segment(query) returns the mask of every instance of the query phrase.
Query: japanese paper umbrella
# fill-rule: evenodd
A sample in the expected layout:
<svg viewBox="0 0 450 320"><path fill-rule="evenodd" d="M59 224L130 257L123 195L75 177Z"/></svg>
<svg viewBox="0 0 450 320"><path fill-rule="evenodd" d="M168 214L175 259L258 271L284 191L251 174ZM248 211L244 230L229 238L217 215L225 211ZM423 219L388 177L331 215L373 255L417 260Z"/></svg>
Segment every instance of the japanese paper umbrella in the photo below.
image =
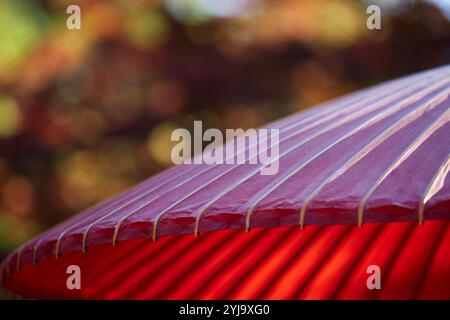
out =
<svg viewBox="0 0 450 320"><path fill-rule="evenodd" d="M17 295L29 298L223 299L305 299L398 298L405 299L450 298L450 139L450 67L442 67L363 90L271 123L265 129L279 129L278 151L270 160L279 163L278 173L271 175L260 175L261 164L248 161L244 164L186 164L173 167L116 196L85 211L40 235L12 253L3 263L1 275L4 288ZM243 148L235 148L234 154L224 154L225 159L233 159L252 148L251 142ZM260 153L267 151L260 145L271 146L267 141L258 141Z"/></svg>

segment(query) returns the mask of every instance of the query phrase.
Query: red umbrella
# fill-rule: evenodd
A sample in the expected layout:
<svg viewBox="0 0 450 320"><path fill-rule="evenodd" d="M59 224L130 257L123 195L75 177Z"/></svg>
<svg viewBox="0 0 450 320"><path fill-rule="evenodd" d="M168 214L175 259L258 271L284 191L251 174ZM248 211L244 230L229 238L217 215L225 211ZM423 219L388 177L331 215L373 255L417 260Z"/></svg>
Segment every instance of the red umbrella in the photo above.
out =
<svg viewBox="0 0 450 320"><path fill-rule="evenodd" d="M201 164L176 166L70 219L39 236L12 253L2 266L3 285L13 292L27 297L146 298L434 298L450 298L449 251L450 182L447 176L450 166L450 117L449 100L450 68L444 67L386 83L349 95L270 124L266 128L280 130L279 153L272 161L279 161L279 171L274 175L260 175L260 164L209 165ZM68 290L66 286L66 267L77 264L83 272L83 290ZM383 273L383 289L372 291L366 287L367 265L381 266ZM232 157L247 152L248 147L225 157ZM247 234L232 229L250 229L258 228ZM201 233L206 232L198 239L190 235ZM149 243L146 238L160 241ZM298 226L308 228L299 232Z"/></svg>

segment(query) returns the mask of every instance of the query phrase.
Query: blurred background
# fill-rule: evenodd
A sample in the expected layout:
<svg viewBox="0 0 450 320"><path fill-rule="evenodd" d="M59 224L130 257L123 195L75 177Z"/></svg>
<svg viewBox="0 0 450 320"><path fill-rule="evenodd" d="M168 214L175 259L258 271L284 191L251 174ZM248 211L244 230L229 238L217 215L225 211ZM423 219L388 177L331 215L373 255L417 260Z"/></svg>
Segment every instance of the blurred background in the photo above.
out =
<svg viewBox="0 0 450 320"><path fill-rule="evenodd" d="M0 261L10 251L38 233L76 213L170 166L171 131L179 127L192 129L193 120L203 120L205 127L228 128L250 128L344 94L385 80L450 63L450 0L423 1L291 0L277 1L236 0L230 1L208 0L44 0L0 0ZM81 6L82 30L66 29L66 8L70 3ZM368 30L366 26L368 4L379 4L382 15L382 30Z"/></svg>

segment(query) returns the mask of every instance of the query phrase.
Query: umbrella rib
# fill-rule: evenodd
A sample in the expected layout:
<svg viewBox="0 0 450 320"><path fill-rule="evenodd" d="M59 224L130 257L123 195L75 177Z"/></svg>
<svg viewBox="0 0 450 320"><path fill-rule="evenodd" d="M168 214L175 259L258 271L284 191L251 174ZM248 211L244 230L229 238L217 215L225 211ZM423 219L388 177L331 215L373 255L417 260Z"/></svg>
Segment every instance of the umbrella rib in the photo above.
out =
<svg viewBox="0 0 450 320"><path fill-rule="evenodd" d="M66 233L72 229L79 225L84 221L82 220L77 223L69 228L60 233L57 239L55 253L56 257L59 257L60 253L60 251L61 241ZM168 183L174 179L186 173L182 171L169 179L150 189L146 194L147 195L158 189L162 186ZM86 241L86 233L87 232L83 233L82 248L82 252L85 253L86 251L85 243ZM124 205L122 205L118 207L111 212L109 213L111 214L116 212L124 207L129 204L128 202ZM94 224L92 224L88 226L89 230Z"/></svg>
<svg viewBox="0 0 450 320"><path fill-rule="evenodd" d="M276 128L281 124L284 128L294 125L296 126L299 122L298 117L305 116L304 113L307 113L307 116L311 117L317 117L323 114L328 114L332 111L340 111L342 103L343 104L348 106L356 102L360 103L366 101L371 100L374 96L387 91L386 89L391 92L403 88L407 88L412 83L416 83L415 78L420 76L418 75L414 75L400 81L392 83L388 85L384 82L376 86L361 90L350 96L339 97L315 106L309 108L305 110L301 110L285 118L276 120L276 121L264 125L264 128ZM433 76L436 77L435 73L440 74L438 71L432 71L429 79L433 79ZM358 102L362 98L364 99Z"/></svg>
<svg viewBox="0 0 450 320"><path fill-rule="evenodd" d="M450 109L448 109L437 119L408 146L402 153L385 171L378 179L373 185L362 199L359 205L358 210L358 225L362 226L363 222L364 210L369 198L373 193L390 174L407 159L415 150L421 146L423 142L437 130L445 124L450 120Z"/></svg>
<svg viewBox="0 0 450 320"><path fill-rule="evenodd" d="M331 116L325 117L318 120L299 130L294 132L281 140L280 143L285 141L297 135L313 128L338 116L342 113L352 111L348 109L353 109L353 105L348 105L342 109L338 113ZM320 114L315 114L308 118L302 119L302 121L295 123L281 129L281 130L286 131L290 130L299 126L305 122L312 120L321 116L323 112L320 112ZM119 228L123 221L128 218L136 212L134 211L121 218L115 228L113 239L113 243L115 244L117 240ZM208 166L203 170L199 172L189 179L184 181L175 187L183 185L187 182L200 175L209 171L209 170L215 166ZM249 146L239 151L238 155L248 150ZM225 161L236 156L234 154L227 157ZM367 99L360 101L364 103L371 99ZM150 203L145 203L143 207L147 206Z"/></svg>
<svg viewBox="0 0 450 320"><path fill-rule="evenodd" d="M51 241L54 236L58 234L56 256L59 257L61 242L64 236L69 232L89 221L96 219L93 223L89 224L83 233L83 253L87 246L87 239L88 233L93 226L105 218L112 216L114 217L126 212L119 212L124 208L123 203L131 199L131 201L124 205L136 205L136 201L140 199L139 193L144 191L146 197L156 189L162 187L158 181L158 186L154 187L148 191L144 190L157 181L151 181L145 182L117 196L96 205L84 211L72 219L67 220L67 224L63 224L49 230L49 232L43 235L45 237L37 237L35 244L23 245L12 253L5 261L9 262L2 264L0 270L0 286L3 279L4 271L10 274L12 266L10 262L16 260L16 269L20 269L21 265L21 259L24 252L32 246L32 252L33 262L37 263L37 251L41 243L45 243L45 240ZM416 79L423 81L430 80L432 75L439 74L445 74L449 68L445 67L435 70L431 70L427 72L422 72L418 75L405 77L401 82L398 80L392 80L389 86L386 81L383 86L379 85L365 90L346 98L338 98L334 101L328 102L318 106L309 112L302 112L294 117L289 117L284 121L278 121L273 123L274 127L281 126L280 131L289 130L299 127L300 123L313 122L312 128L319 126L318 122L326 123L322 127L328 124L335 116L327 116L327 112L333 111L343 113L355 108L351 104L355 102L366 102L370 100L367 96L370 94L378 94L387 88L392 91L396 88L400 88L407 83L412 85ZM418 217L420 225L424 220L425 204L436 195L441 189L445 179L450 169L450 153L434 174L419 202ZM302 206L303 213L303 219L306 209L323 187L334 181L335 177L341 169L345 172L363 157L364 157L385 140L395 133L391 132L389 135L377 143L373 142L379 138L379 135L369 143L373 146L367 148L365 153L360 151L345 163L349 166L342 166L329 177L318 188L314 190L312 194ZM385 179L420 147L428 137L441 128L444 124L440 125L436 119L427 131L433 131L427 135L424 131L425 137L422 142L417 141L418 145L414 147L410 145L413 149L409 154L405 155L404 159L396 159L400 162L396 165L393 163L394 168L384 171L386 175L379 178L381 182L373 188L371 193L375 192L376 188L381 185L382 182ZM212 201L208 202L207 206L203 207L197 216L195 228L197 236L198 234L199 222L202 215L208 207L226 194L238 187L242 183L237 180L238 184L222 193ZM133 214L137 213L137 211L133 211L120 219L117 223L114 231L113 244L116 243L121 224L125 219ZM168 174L163 177L167 180L162 185L168 184L167 177L172 180L197 169L195 166L192 170L181 170L172 176ZM177 184L176 186L168 190L162 190L162 193L158 195L149 202L144 205L144 207L167 194L170 190L178 188L181 184ZM154 225L153 234L154 240L156 237L156 226L159 218L176 205L165 209L161 214L156 217L156 221ZM200 172L196 176L200 175L217 166L208 166L205 170ZM280 141L279 145L286 140L297 135L294 133L285 138ZM366 194L367 198L362 208L363 212L371 194ZM362 223L363 213L361 212L361 222L359 217L360 213L358 207L358 222ZM248 226L246 216L246 230L250 225L250 218L248 217ZM114 206L119 204L122 208L115 210ZM430 129L436 123L437 128L433 130ZM59 226L63 231L58 236ZM183 185L192 179L189 179L182 182ZM246 152L250 146L240 151ZM197 191L210 184L208 183L197 190ZM345 106L346 109L341 112L341 109ZM445 117L448 111L440 117ZM114 209L111 213L106 211ZM252 213L247 212L247 217ZM231 170L238 168L234 166ZM244 181L254 175L254 174L248 177ZM276 185L274 190L280 186ZM189 198L192 194L185 196ZM104 212L107 214L100 216ZM280 182L274 181L278 184ZM66 230L63 229L67 226Z"/></svg>
<svg viewBox="0 0 450 320"><path fill-rule="evenodd" d="M349 104L347 100L344 99L341 103L342 104L348 104L347 107L336 114L328 117L323 118L295 133L281 140L280 143L300 133L308 130L315 127L320 124L336 117L340 114L356 109L359 104L363 104L369 102L367 101L376 100L377 97L370 97L365 99L364 99L355 105ZM303 119L299 122L296 122L282 129L284 131L286 131L299 126L303 123L309 120L314 119L318 117L327 110L319 110L319 112L313 114ZM113 244L117 244L118 233L121 225L123 221L136 212L134 211L125 216L121 218L119 222L116 224L113 236ZM168 210L170 210L173 206L168 209L166 209L156 217L152 235L152 239L156 240L156 227L160 217ZM403 89L410 89L403 82L396 87L402 88L402 84L404 86ZM195 175L198 176L208 171L212 167L207 167L205 170ZM195 234L198 235L198 219L196 219L196 228ZM409 79L405 79L405 83L407 80L413 82L413 76ZM239 154L246 151L249 148L244 148ZM186 196L184 199L186 199L195 193L195 192ZM355 98L362 98L358 96L350 100L358 100ZM338 108L339 104L337 104L333 109ZM174 204L176 205L181 202L183 199ZM231 156L227 158L235 157L234 155ZM184 181L182 184L186 183L188 181ZM147 206L149 204L145 204L143 207ZM85 231L85 239L87 233ZM237 166L227 171L228 172ZM367 94L371 92L371 91L365 93ZM83 246L83 248L85 244L85 240ZM204 187L203 185L200 189ZM434 74L435 72L430 73ZM100 218L100 220L104 218Z"/></svg>
<svg viewBox="0 0 450 320"><path fill-rule="evenodd" d="M282 157L301 146L319 136L343 124L345 124L361 115L364 115L369 112L377 109L377 107L384 107L385 106L382 102L380 106L380 102L387 100L390 102L387 97L385 98L365 108L356 113L351 114L332 124L324 128L320 131L316 133L292 147L273 160L271 161L277 160ZM250 173L250 174L239 181L230 188L224 191L217 196L200 209L197 215L194 233L198 236L199 230L199 223L202 216L206 209L209 207L219 199L233 190L239 186L244 182L256 174L260 170L258 169ZM251 205L246 215L246 231L250 230L249 229L249 217L253 210ZM402 102L395 105L396 106L400 105L405 102L402 99ZM418 95L423 91L418 91L420 92L415 94Z"/></svg>
<svg viewBox="0 0 450 320"><path fill-rule="evenodd" d="M175 175L162 183L147 191L142 195L130 200L124 204L122 204L116 208L112 211L104 215L90 224L88 226L83 233L82 242L82 251L86 253L86 242L88 233L93 226L104 219L116 213L139 200L149 195L156 190L157 190L166 185L172 181L187 173L183 171L176 175ZM148 203L152 202L161 197L158 195L151 199ZM189 172L195 170L192 169L187 171ZM57 245L58 251L60 246Z"/></svg>
<svg viewBox="0 0 450 320"><path fill-rule="evenodd" d="M397 87L400 88L417 82L416 79L433 79L436 75L445 74L445 71L450 70L450 66L443 66L445 67L440 67L413 75L409 75L404 77L386 81L366 89L362 89L355 93L355 96L352 95L353 99L362 97L359 96L373 96L373 94L378 94L378 91L386 92L387 91L395 91ZM343 97L339 97L315 106L311 107L306 110L302 110L295 113L288 117L291 122L298 121L297 117L299 117L305 113L309 116L311 116L310 112L319 113L329 113L329 111L334 111L334 109L339 109L340 104L349 102L347 101L352 96L345 96ZM285 126L287 118L276 120L264 126L266 128L275 127L281 123ZM324 111L323 108L327 108Z"/></svg>
<svg viewBox="0 0 450 320"><path fill-rule="evenodd" d="M203 206L197 213L194 231L194 235L198 236L199 232L199 223L202 216L206 209L216 202L218 200L239 186L248 179L252 177L259 171L261 167L258 167L247 176L246 176L233 185L232 187L227 189L220 193L213 199ZM271 162L278 160L290 152L310 141L314 138L337 127L338 126L346 123L352 120L357 117L355 114L350 114L343 118L339 121L327 126L318 132L290 148ZM316 127L315 123L301 129L297 132L293 133L287 137L283 138L282 142L291 138L312 128ZM372 111L374 106L381 107L385 106L381 105L379 100L377 104L368 105L369 112ZM396 98L402 96L397 93L389 97L384 100L392 99L392 96ZM363 108L358 115L364 115L367 110ZM359 104L353 106L352 110L358 108ZM332 117L333 118L337 117L340 113ZM378 99L378 96L372 99L373 100ZM367 99L363 101L367 103Z"/></svg>
<svg viewBox="0 0 450 320"><path fill-rule="evenodd" d="M203 170L192 176L188 179L179 184L162 194L143 204L138 208L134 210L120 219L115 226L114 230L113 239L113 245L117 244L117 239L119 230L122 223L133 214L137 211L147 206L154 201L162 196L166 194L170 191L175 189L181 185L183 185L188 182L200 175L210 170L213 166L208 166ZM107 217L112 215L125 207L131 204L135 203L135 201L142 198L146 196L157 188L161 188L161 185L135 199L133 199L127 203L117 208L113 211L101 217L89 225L86 229L83 234L82 245L82 251L86 252L87 236L90 230L93 226ZM320 115L313 115L312 117L304 119L301 123L306 122L307 120L314 119ZM295 128L300 125L300 123L295 123L291 126ZM246 152L247 148L243 148L239 153ZM284 128L284 130L288 130L292 128ZM185 174L183 171L180 175ZM323 120L321 118L319 122ZM231 159L231 156L227 157ZM59 248L59 245L56 246ZM344 109L344 111L348 109ZM163 185L167 183L167 181Z"/></svg>
<svg viewBox="0 0 450 320"><path fill-rule="evenodd" d="M336 114L328 117L322 118L311 124L303 128L299 131L296 131L281 140L280 143L285 141L297 135L315 127L321 124L338 116L339 114L344 113L350 111L347 109L352 109L355 107L351 105L347 105L346 107ZM117 243L118 234L120 227L123 222L137 211L147 206L152 202L158 198L155 198L121 218L116 225L113 236L113 246ZM162 196L173 190L178 187L209 171L209 170L215 166L208 166L203 170L198 172L198 173L167 191L163 194L157 197ZM318 117L322 114L322 112L319 114L315 114L308 118L303 119L300 122L294 123L289 126L281 129L284 131L287 131L294 128L299 126L304 123L312 119L313 120ZM250 146L239 151L238 155L242 153L247 151ZM95 224L105 218L105 215L93 223ZM226 160L231 158L235 156L235 154L229 156ZM361 100L360 102L366 102L371 99Z"/></svg>
<svg viewBox="0 0 450 320"><path fill-rule="evenodd" d="M89 213L94 211L99 208L101 212L110 209L115 206L118 202L110 201L111 202L106 201L103 208L101 206L102 203L83 212L85 214L80 218L76 215L74 220L79 219L79 221L75 221L75 224L68 228L70 229L79 225L84 221L83 218ZM284 130L288 130L297 126L304 122L318 117L328 110L319 110L319 111L307 116L293 125L283 128ZM139 186L128 194L123 196L126 198L118 199L118 201L122 201L134 196L140 192L147 186L145 182ZM353 100L361 99L361 95L357 95L351 99L344 99L335 105L334 104L333 110L338 108L342 104L347 104L353 102ZM394 83L396 86L392 85L393 89L409 83L409 82L413 82L414 78L422 76L420 75L415 75L415 76L406 78L400 83ZM155 189L153 187L151 190L146 192L143 196L136 197L127 202L124 206L129 205L147 195ZM33 249L33 260L36 260L36 252L43 239L42 237L35 245ZM363 93L362 98L372 92L381 91L382 88L374 87ZM122 221L116 226L113 238L113 242L115 245L118 230ZM95 222L96 223L116 212L116 209L113 212L102 217ZM433 70L426 73L432 75L439 72L439 70ZM177 177L187 172L182 171L174 176ZM57 249L60 246L58 242ZM172 181L173 176L170 179Z"/></svg>
<svg viewBox="0 0 450 320"><path fill-rule="evenodd" d="M100 212L109 209L115 205L119 202L130 197L134 196L146 188L151 187L151 181L147 180L129 189L124 191L124 192L119 194L115 197L110 198L103 201L101 201L97 204L81 212L83 214L89 214L93 212ZM154 178L161 176L165 173L169 174L170 170L156 175ZM169 169L174 171L181 168L173 167ZM84 216L79 218L80 220L85 217Z"/></svg>
<svg viewBox="0 0 450 320"><path fill-rule="evenodd" d="M357 152L322 183L310 194L303 204L300 211L300 224L304 226L304 222L307 208L324 187L328 185L344 173L364 157L389 138L394 134L419 117L419 111L428 107L433 102L441 96L439 95L429 99L429 100L402 117L380 133L368 144L363 148Z"/></svg>
<svg viewBox="0 0 450 320"><path fill-rule="evenodd" d="M357 107L378 98L377 96L368 98L363 95L361 101L361 96L357 95L352 99L344 99L332 109L336 109L345 105L345 106L332 115L324 118L316 119L328 110L321 110L300 120L280 130L286 131L293 129L308 121L315 120L317 121L288 136L281 140L280 143L298 134L313 128L329 120L331 120L343 113L351 111ZM134 198L107 214L98 219L88 227L87 232L97 223L103 219L115 213L121 209L148 195L156 189L161 187L161 185L157 185L143 195ZM138 210L154 201L161 196L161 195L144 204L144 205L121 218L118 222L115 227L113 238L113 245L117 243L118 232L123 221ZM83 220L81 219L60 234L56 244L56 256L59 258L61 241L66 233L83 222ZM33 259L34 263L37 263L37 251L44 238L40 238L37 243L33 246ZM404 90L407 89L407 85L415 77L411 77L411 79L405 79L406 84L402 82L395 86L395 88ZM85 230L83 237L82 251L85 252L86 248L87 233ZM187 172L183 171L169 178L163 185ZM132 196L141 191L139 187L126 196ZM212 166L208 166L205 170L200 172L192 177L193 178L209 170ZM107 207L100 210L106 210L117 203L109 203ZM378 87L373 90L369 90L366 94L376 91L381 91ZM192 179L187 179L182 184L178 184L175 188L191 180ZM245 153L248 148L246 148L240 151ZM356 101L356 105L351 103ZM143 188L146 184L142 184ZM89 210L84 212L93 211L88 209ZM23 248L18 250L21 252Z"/></svg>
<svg viewBox="0 0 450 320"><path fill-rule="evenodd" d="M117 196L101 202L83 211L78 215L73 217L75 221L72 221L72 223L79 223L84 219L90 214L94 212L99 213L111 209L119 203L123 202L131 198L136 196L143 190L149 187L154 188L153 179L150 179L153 181L147 180L126 191L125 191ZM170 177L169 172L177 170L184 168L178 167L173 167L168 170L170 171L162 172L154 176L155 179L164 175L164 173L168 173L166 175L166 179L172 179L176 175L181 175L182 173L186 173L185 171L177 173ZM191 170L185 170L189 172Z"/></svg>
<svg viewBox="0 0 450 320"><path fill-rule="evenodd" d="M250 219L253 212L257 204L286 181L290 178L296 174L310 163L329 150L344 140L353 135L360 130L377 122L398 111L403 108L395 108L405 103L405 100L408 100L415 96L417 96L428 90L422 90L399 103L395 104L395 106L390 109L368 120L361 125L353 129L318 153L317 153L311 158L289 173L276 182L277 183L266 190L266 191L252 203L247 212L246 219L246 229L248 230L250 227ZM433 87L438 87L443 83L438 83L430 88L436 89ZM303 228L304 226L303 221L300 221L300 227Z"/></svg>
<svg viewBox="0 0 450 320"><path fill-rule="evenodd" d="M163 195L167 194L171 189L139 207L123 217L119 220L115 227L113 237L113 244L115 245L117 242L118 233L121 225L126 219L137 211L148 205L155 200ZM283 132L289 130L299 126L305 122L312 120L321 116L327 110L322 110L319 112L308 116L310 117L306 117L299 122L294 123L289 126L282 128ZM312 127L311 125L307 128L312 128L326 121L335 117L339 114L350 110L347 109L352 109L353 105L348 105L343 109L336 115L322 118L318 121L316 121ZM85 232L83 236L83 248L85 248L86 239L86 235L89 230L97 223L117 212L117 210L113 211L101 217L92 223ZM199 172L193 176L189 179L184 181L173 188L176 188L186 183L196 177L210 170L213 166L209 166L204 170ZM143 198L150 192L146 192L145 194L128 202L125 206L132 204L137 200ZM246 150L251 146L248 146L241 150L240 150L238 154L248 151ZM362 98L358 96L350 100L356 100L356 98ZM234 157L234 153L233 155L228 157L227 159ZM344 101L344 104L348 104L348 101ZM364 102L371 99L367 99L361 102ZM341 106L339 105L334 107L337 108ZM307 130L305 128L302 132ZM288 138L281 140L283 141ZM289 139L292 135L288 137ZM122 206L119 210L123 208Z"/></svg>
<svg viewBox="0 0 450 320"><path fill-rule="evenodd" d="M146 196L155 189L160 187L162 185L159 185L143 195L133 199L122 205L111 212L106 214L90 224L87 228L83 233L82 242L82 251L86 253L87 243L87 236L91 228L100 221L112 215L120 210L125 207L134 203L138 200ZM118 233L121 225L125 219L134 214L136 211L141 209L149 204L155 200L155 198L149 202L144 204L136 210L134 210L120 219L116 225L115 225L113 237L113 244L117 244ZM59 257L61 242L65 234L69 231L83 223L83 219L77 223L64 231L59 235L56 244L55 256ZM321 115L325 110L319 112L303 119L300 122L294 123L289 127L283 129L288 130L294 128L307 121L311 119L314 119ZM37 249L40 245L40 241L33 249L33 260L36 261ZM194 176L195 177L200 175L208 170L212 167L207 167L206 170L202 171ZM348 109L353 109L351 103L348 108L345 108L343 112ZM174 176L177 177L185 173L184 171ZM191 180L190 178L186 182L186 180L181 184L183 184ZM243 153L248 149L244 148ZM401 88L401 83L397 86ZM173 189L177 188L180 184L176 186ZM156 199L160 197L163 195L159 195ZM370 98L363 101L370 100ZM105 208L102 210L106 210Z"/></svg>
<svg viewBox="0 0 450 320"><path fill-rule="evenodd" d="M58 256L60 252L61 241L65 234L69 231L83 222L83 219L79 222L62 232L58 237L56 248L56 255ZM95 221L92 225L88 226L87 233L86 230L83 234L83 251L85 251L86 246L86 242L88 231L98 222L106 217L116 213L116 209L114 211L106 215ZM319 116L326 110L318 110L320 111L315 113L301 120L304 122ZM36 261L37 255L37 250L40 245L43 238L41 238L36 244L33 248L33 260ZM411 82L417 77L424 76L422 75L407 78L401 83L392 87L401 87L402 84ZM113 238L113 243L115 243L117 239L117 234L120 227L120 224L124 219L122 219L121 222L116 226ZM374 88L374 90L369 90L365 93L367 94L373 91L377 92L381 88ZM429 74L433 75L440 72L440 70L436 71L429 71ZM342 103L348 103L348 99L343 99ZM295 128L300 123L294 123L292 127ZM133 195L138 192L136 190L135 192L131 192L128 196ZM126 205L136 201L136 198ZM361 98L360 96L356 96L355 99ZM111 203L109 206L113 205L115 203ZM185 173L184 170L181 174ZM101 208L104 210L106 208ZM133 211L130 215L134 213ZM178 174L174 176L178 176Z"/></svg>
<svg viewBox="0 0 450 320"><path fill-rule="evenodd" d="M80 218L77 216L72 217L72 220L69 220L67 224L69 224L68 228L62 232L62 237L61 234L58 236L58 240L56 244L56 254L55 252L56 257L59 257L60 239L59 241L60 236L61 238L69 231L83 223L85 218L87 218L85 214ZM34 263L37 263L37 251L41 244L45 238L41 237L36 243L33 247L33 252L32 254ZM108 210L116 204L113 202L107 205L107 206L102 208L99 212L104 210ZM125 197L133 196L140 191L140 187L131 192ZM169 178L170 181L173 177L177 177L186 173L183 171ZM48 231L48 234L52 230L58 229L59 225L58 225ZM160 187L161 186L153 187L150 192ZM89 210L82 212L87 213L91 210L87 209ZM71 226L69 222L73 223ZM143 182L142 186L145 184ZM123 198L119 200L124 200ZM79 220L77 221L77 217Z"/></svg>
<svg viewBox="0 0 450 320"><path fill-rule="evenodd" d="M318 117L327 110L319 110L319 112L314 113L302 119L303 120L294 124L283 129L286 130L294 128L302 123ZM84 221L83 217L77 222L62 233L58 237L56 248L56 256L59 256L61 240L66 233L74 227L78 226ZM37 242L33 247L33 261L37 264L37 250L44 238L40 238ZM397 88L402 88L402 86L411 82L415 78L420 76L415 76L406 79L400 83L391 86ZM126 197L132 197L147 185L143 182L142 186L129 193ZM113 243L116 243L117 235L120 225L124 219L122 219L116 226L113 238ZM352 99L345 99L345 97L341 102L341 104L347 104L350 100L350 103L357 99L361 99L360 94ZM101 208L101 210L106 210L117 203L111 202L106 202L106 207ZM374 88L373 90L369 90L362 95L363 99L368 93L374 92L381 91L380 88ZM111 213L106 215L94 222L94 224L100 220L116 212L116 209ZM83 249L86 245L86 238L87 232L83 236ZM126 205L130 204L141 198L139 197L129 201ZM85 213L91 212L99 206L94 206L92 209L85 211ZM170 179L177 177L185 172L183 172L176 174L172 177ZM367 98L358 102L364 102L371 100ZM20 261L20 254L24 248L21 248L18 256ZM351 109L351 104L350 107L344 109L342 112L344 112L348 109ZM335 108L339 107L341 105L337 104ZM434 72L430 72L430 74L434 74ZM148 192L144 195L146 195L150 192ZM73 217L76 219L79 217ZM152 187L152 192L154 189ZM129 215L125 216L128 217Z"/></svg>
<svg viewBox="0 0 450 320"><path fill-rule="evenodd" d="M33 245L32 252L32 260L34 264L37 264L38 262L37 256L37 252L40 246L44 240L46 238L42 237L37 240L37 242ZM56 257L59 257L57 250L56 252ZM57 229L57 226L55 226L55 229ZM57 247L55 248L58 248L58 244L57 242ZM25 248L21 249L24 250ZM71 227L68 228L71 229Z"/></svg>
<svg viewBox="0 0 450 320"><path fill-rule="evenodd" d="M187 199L193 195L200 190L204 188L213 182L217 180L229 172L241 166L242 165L238 165L230 168L231 169L226 170L207 183L194 190L165 209L161 213L156 216L155 221L153 227L152 238L155 242L158 222L161 217L167 212L183 201ZM309 127L306 127L296 132L293 132L290 136L283 138L282 142L291 138L316 126L322 119L321 119L314 123L309 125ZM195 234L198 235L198 227L199 217L196 220ZM363 109L358 112L364 114L370 112L370 110ZM259 171L261 167L257 167L257 169L252 172L251 177ZM356 109L355 105L351 105L347 108L351 110ZM377 96L372 99L368 99L369 101L376 100ZM347 117L355 117L355 114L352 114ZM412 89L410 88L405 88L405 91ZM293 125L295 127L299 125L298 123ZM300 145L295 145L294 149L299 146ZM393 97L389 96L386 100ZM396 93L399 97L400 96L397 91ZM363 102L367 102L365 99ZM233 157L236 155L232 155ZM395 96L395 94L392 95Z"/></svg>
<svg viewBox="0 0 450 320"><path fill-rule="evenodd" d="M43 241L45 236L56 230L60 227L62 226L69 225L69 228L71 223L78 223L77 219L80 219L84 218L86 213L90 211L89 209L85 211L83 211L77 215L73 216L61 224L54 226L48 230L40 237L36 237L28 242L28 244L32 244L33 240L37 240L35 244L33 245L32 250L32 260L34 264L38 263L36 256L38 248ZM18 249L22 255L23 250L27 249L26 248L26 244L25 244ZM83 217L81 218L78 216L83 215Z"/></svg>
<svg viewBox="0 0 450 320"><path fill-rule="evenodd" d="M420 200L419 205L418 216L419 224L423 224L424 220L424 216L425 206L428 201L443 187L444 181L447 175L450 171L450 152L447 157L444 161L440 167L436 172L426 189Z"/></svg>

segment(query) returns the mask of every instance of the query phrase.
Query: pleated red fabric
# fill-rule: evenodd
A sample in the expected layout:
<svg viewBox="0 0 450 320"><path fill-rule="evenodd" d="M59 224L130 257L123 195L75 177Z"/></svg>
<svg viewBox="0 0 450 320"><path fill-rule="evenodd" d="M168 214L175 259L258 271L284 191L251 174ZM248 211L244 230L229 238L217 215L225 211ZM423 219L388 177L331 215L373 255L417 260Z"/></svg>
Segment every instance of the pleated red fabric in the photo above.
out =
<svg viewBox="0 0 450 320"><path fill-rule="evenodd" d="M361 228L349 225L311 226L301 231L298 227L258 228L248 233L237 230L227 230L208 232L197 238L193 235L161 237L156 243L146 239L125 241L114 247L110 244L93 245L86 254L76 251L64 253L59 259L53 257L41 260L37 265L27 264L17 270L16 258L8 265L10 276L5 276L5 287L14 293L26 298L51 299L450 299L450 221L427 221L421 226L414 222L370 223ZM81 271L81 290L68 290L66 284L69 275L65 272L69 265L78 265ZM381 268L381 290L368 290L366 283L369 275L366 268L375 264Z"/></svg>
<svg viewBox="0 0 450 320"><path fill-rule="evenodd" d="M197 164L176 166L114 197L87 210L40 235L12 253L3 264L1 274L6 288L27 297L48 297L78 295L85 297L128 298L195 298L218 297L233 298L274 297L301 298L322 297L349 298L353 297L370 298L377 294L368 292L362 279L366 274L348 261L357 261L360 268L376 256L389 271L392 291L384 290L384 297L448 297L449 285L448 259L437 255L449 249L448 222L450 218L450 66L436 69L385 83L332 101L269 124L266 129L279 129L279 171L273 175L260 175L261 164ZM83 293L71 293L51 280L44 285L46 272L55 272L66 265L72 258L105 281L116 283L108 291L93 284ZM204 279L207 270L215 270L213 256L230 261L231 265L223 264L226 278L239 283L226 290L211 286L205 291L195 291L191 285L196 279ZM247 152L248 147L236 150L232 157ZM180 285L164 287L167 283L180 279ZM410 266L411 271L404 271L411 263L419 263L421 268ZM346 267L361 275L344 274ZM430 273L448 280L444 285ZM234 264L228 253L240 257ZM336 272L343 272L338 280L334 280ZM199 240L186 234L200 234ZM250 234L242 234L242 229L251 230ZM121 267L114 271L116 259ZM407 274L416 280L408 282ZM133 280L123 279L127 273ZM137 264L130 263L134 255Z"/></svg>

